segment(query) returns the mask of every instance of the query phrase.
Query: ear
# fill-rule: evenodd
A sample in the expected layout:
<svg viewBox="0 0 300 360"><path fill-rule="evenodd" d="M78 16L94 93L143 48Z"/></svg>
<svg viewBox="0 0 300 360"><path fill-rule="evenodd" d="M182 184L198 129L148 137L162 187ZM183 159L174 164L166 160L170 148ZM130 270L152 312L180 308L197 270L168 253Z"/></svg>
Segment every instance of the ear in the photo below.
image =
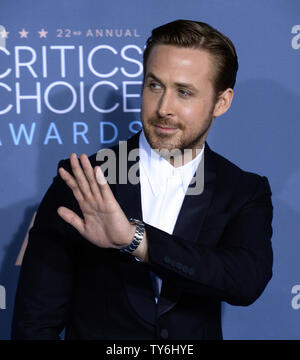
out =
<svg viewBox="0 0 300 360"><path fill-rule="evenodd" d="M216 103L215 106L213 114L214 117L217 117L227 112L231 105L233 99L234 93L233 89L229 88L228 87L225 91L220 94Z"/></svg>

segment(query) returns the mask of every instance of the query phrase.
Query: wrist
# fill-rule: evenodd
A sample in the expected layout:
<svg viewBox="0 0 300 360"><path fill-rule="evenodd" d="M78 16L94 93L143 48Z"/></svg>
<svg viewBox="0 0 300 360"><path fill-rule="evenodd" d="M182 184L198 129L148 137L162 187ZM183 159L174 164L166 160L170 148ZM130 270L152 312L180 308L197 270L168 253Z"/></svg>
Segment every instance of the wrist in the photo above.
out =
<svg viewBox="0 0 300 360"><path fill-rule="evenodd" d="M131 254L136 257L140 260L144 262L148 262L148 244L146 232L145 230L144 233L143 238L140 244L137 248L137 249L132 252Z"/></svg>
<svg viewBox="0 0 300 360"><path fill-rule="evenodd" d="M120 249L121 252L131 254L136 251L138 247L140 247L141 244L143 239L145 230L145 226L143 222L139 220L131 218L129 220L130 228L128 229L132 229L134 228L134 232L130 239L132 239L130 243ZM144 245L142 245L142 249L144 250ZM131 231L129 230L129 234Z"/></svg>

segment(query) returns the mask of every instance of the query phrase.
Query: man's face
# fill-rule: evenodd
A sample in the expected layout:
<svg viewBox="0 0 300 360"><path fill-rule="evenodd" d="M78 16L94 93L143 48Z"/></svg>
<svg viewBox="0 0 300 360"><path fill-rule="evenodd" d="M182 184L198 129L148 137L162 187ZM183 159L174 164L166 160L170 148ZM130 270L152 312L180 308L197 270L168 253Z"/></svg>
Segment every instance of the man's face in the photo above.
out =
<svg viewBox="0 0 300 360"><path fill-rule="evenodd" d="M142 101L142 120L145 136L153 149L165 149L169 150L176 149L198 149L202 148L215 115L215 109L213 83L213 60L208 51L189 48L181 48L169 45L157 45L152 49L147 62Z"/></svg>

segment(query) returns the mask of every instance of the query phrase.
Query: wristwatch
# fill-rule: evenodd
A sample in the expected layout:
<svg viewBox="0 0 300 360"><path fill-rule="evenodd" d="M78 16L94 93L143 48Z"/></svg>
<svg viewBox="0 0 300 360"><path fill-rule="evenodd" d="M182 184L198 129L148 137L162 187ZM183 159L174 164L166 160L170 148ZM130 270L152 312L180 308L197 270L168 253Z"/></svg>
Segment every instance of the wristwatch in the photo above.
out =
<svg viewBox="0 0 300 360"><path fill-rule="evenodd" d="M123 248L120 249L121 252L130 254L137 249L142 240L144 235L145 227L143 222L137 219L130 218L129 221L131 224L135 224L136 226L136 230L131 243L127 246Z"/></svg>

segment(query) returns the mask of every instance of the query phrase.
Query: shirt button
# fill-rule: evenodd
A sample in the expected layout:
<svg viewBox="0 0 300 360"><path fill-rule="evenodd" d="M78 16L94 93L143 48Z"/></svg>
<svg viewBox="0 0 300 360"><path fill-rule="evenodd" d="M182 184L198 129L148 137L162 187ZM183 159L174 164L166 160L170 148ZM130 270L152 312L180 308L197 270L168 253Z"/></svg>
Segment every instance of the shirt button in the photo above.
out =
<svg viewBox="0 0 300 360"><path fill-rule="evenodd" d="M188 266L184 265L182 268L182 270L184 273L188 273L189 269Z"/></svg>
<svg viewBox="0 0 300 360"><path fill-rule="evenodd" d="M176 263L176 261L172 259L170 259L169 264L174 267Z"/></svg>
<svg viewBox="0 0 300 360"><path fill-rule="evenodd" d="M171 261L169 257L167 256L164 257L164 262L168 264L170 264L170 260Z"/></svg>
<svg viewBox="0 0 300 360"><path fill-rule="evenodd" d="M191 277L195 272L193 268L190 268L188 272Z"/></svg>
<svg viewBox="0 0 300 360"><path fill-rule="evenodd" d="M166 339L168 338L168 330L166 329L162 329L160 332L160 334L161 338Z"/></svg>
<svg viewBox="0 0 300 360"><path fill-rule="evenodd" d="M175 265L175 267L179 270L181 270L183 266L180 262L177 262Z"/></svg>

